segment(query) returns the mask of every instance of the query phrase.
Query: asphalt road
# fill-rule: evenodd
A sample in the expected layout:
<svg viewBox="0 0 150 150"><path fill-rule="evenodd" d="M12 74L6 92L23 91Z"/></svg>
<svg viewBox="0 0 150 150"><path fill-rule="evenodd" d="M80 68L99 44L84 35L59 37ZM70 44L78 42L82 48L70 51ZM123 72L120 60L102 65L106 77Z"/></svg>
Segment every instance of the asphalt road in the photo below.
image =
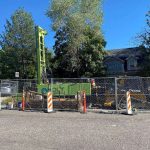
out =
<svg viewBox="0 0 150 150"><path fill-rule="evenodd" d="M150 150L150 114L138 114L133 116L129 116L120 114L107 114L93 113L81 114L77 112L63 112L49 113L37 112L25 112L9 110L2 110L0 113L0 150L128 150Z"/></svg>

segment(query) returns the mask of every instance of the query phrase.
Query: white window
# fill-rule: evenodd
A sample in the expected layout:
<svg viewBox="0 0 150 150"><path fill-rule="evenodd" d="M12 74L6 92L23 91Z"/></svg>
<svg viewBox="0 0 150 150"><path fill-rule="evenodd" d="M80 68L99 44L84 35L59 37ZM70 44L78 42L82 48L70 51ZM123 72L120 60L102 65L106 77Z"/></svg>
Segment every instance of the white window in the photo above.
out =
<svg viewBox="0 0 150 150"><path fill-rule="evenodd" d="M136 69L137 65L137 59L133 57L132 57L128 59L128 70L132 70Z"/></svg>

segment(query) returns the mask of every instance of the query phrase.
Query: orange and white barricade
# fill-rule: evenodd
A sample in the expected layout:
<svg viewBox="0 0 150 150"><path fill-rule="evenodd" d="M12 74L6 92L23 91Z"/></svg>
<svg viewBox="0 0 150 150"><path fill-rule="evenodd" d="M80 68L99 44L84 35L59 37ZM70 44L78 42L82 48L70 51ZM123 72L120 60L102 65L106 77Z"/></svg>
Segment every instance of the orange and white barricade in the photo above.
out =
<svg viewBox="0 0 150 150"><path fill-rule="evenodd" d="M47 94L47 112L53 112L53 105L52 94L53 93L49 92Z"/></svg>
<svg viewBox="0 0 150 150"><path fill-rule="evenodd" d="M132 115L133 114L132 110L131 101L130 92L128 90L126 93L126 98L127 110L127 114Z"/></svg>
<svg viewBox="0 0 150 150"><path fill-rule="evenodd" d="M86 103L86 93L87 92L83 91L83 113L86 113L87 112Z"/></svg>
<svg viewBox="0 0 150 150"><path fill-rule="evenodd" d="M25 109L25 92L23 88L22 100L22 111L26 110Z"/></svg>

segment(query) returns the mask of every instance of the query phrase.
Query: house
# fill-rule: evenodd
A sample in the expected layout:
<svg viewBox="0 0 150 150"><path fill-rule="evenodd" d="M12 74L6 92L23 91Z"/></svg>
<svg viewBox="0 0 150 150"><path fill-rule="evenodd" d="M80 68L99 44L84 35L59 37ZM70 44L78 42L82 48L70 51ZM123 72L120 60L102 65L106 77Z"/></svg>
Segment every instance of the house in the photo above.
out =
<svg viewBox="0 0 150 150"><path fill-rule="evenodd" d="M140 63L142 63L142 59L141 48L139 47L132 47L134 48L117 49L112 50L108 51L108 53L104 60L104 65L106 69L106 74L109 76L129 75L138 75L139 71L140 73L141 66L140 68Z"/></svg>

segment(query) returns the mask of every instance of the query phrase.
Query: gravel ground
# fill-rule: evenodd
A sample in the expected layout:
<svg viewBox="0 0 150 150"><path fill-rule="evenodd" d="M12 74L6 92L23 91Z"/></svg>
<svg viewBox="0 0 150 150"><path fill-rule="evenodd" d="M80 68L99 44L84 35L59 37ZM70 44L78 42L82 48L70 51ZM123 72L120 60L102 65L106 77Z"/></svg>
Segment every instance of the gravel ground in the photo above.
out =
<svg viewBox="0 0 150 150"><path fill-rule="evenodd" d="M10 110L2 110L0 113L0 150L128 150L150 150L150 114L139 114L131 116L119 114L107 114L93 113L81 114L77 112L58 112L54 113L32 112L25 112Z"/></svg>

